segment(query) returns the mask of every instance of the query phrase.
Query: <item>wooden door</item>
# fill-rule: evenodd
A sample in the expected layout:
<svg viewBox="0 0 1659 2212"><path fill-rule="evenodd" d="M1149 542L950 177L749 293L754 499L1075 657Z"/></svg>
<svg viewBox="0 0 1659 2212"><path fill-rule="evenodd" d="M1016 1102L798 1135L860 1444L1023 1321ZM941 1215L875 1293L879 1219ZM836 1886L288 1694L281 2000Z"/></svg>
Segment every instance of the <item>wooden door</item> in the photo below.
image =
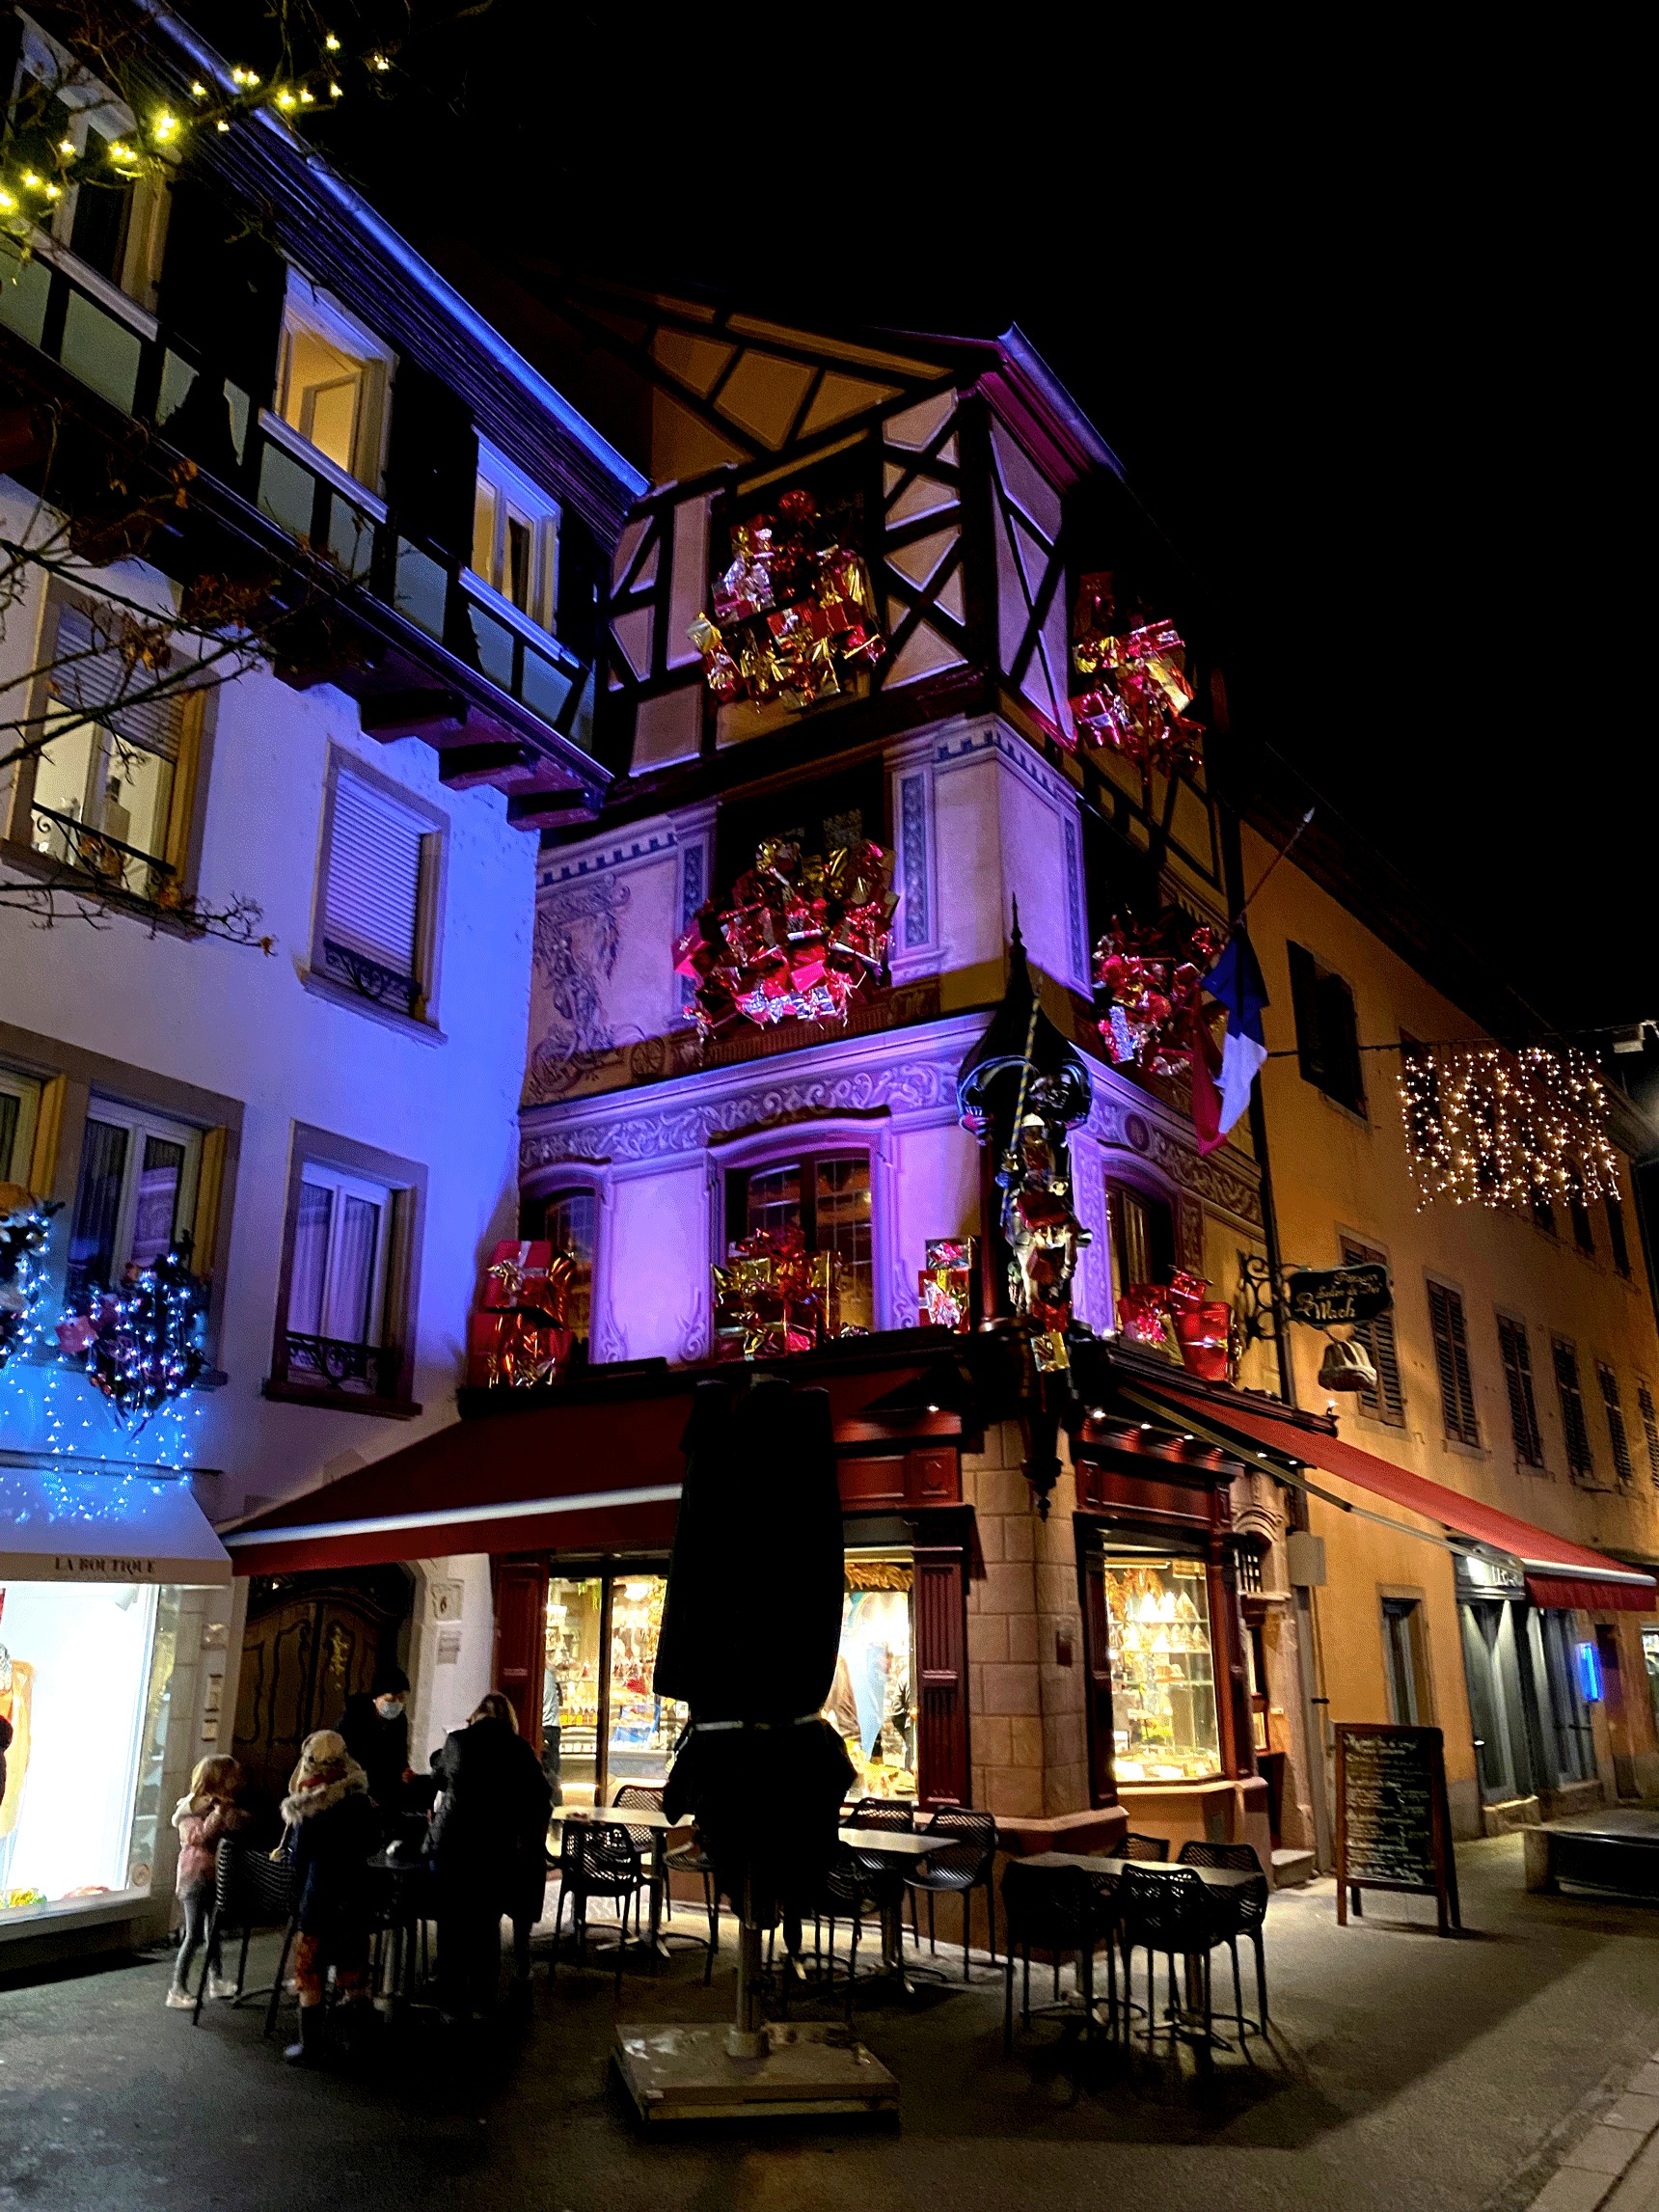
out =
<svg viewBox="0 0 1659 2212"><path fill-rule="evenodd" d="M962 1545L918 1546L914 1549L914 1632L919 1692L917 1703L917 1793L920 1803L967 1805L972 1801L966 1686L965 1557Z"/></svg>
<svg viewBox="0 0 1659 2212"><path fill-rule="evenodd" d="M1109 1613L1107 1605L1103 1560L1090 1548L1082 1552L1079 1567L1083 1640L1085 1713L1092 1806L1101 1807L1116 1804Z"/></svg>
<svg viewBox="0 0 1659 2212"><path fill-rule="evenodd" d="M275 1816L307 1734L337 1724L350 1696L370 1689L380 1658L395 1656L400 1628L409 1612L409 1580L402 1569L375 1569L354 1576L296 1575L256 1585L244 1636L232 1750L248 1774L250 1802Z"/></svg>
<svg viewBox="0 0 1659 2212"><path fill-rule="evenodd" d="M497 1560L494 1564L495 1637L494 1686L513 1703L522 1735L540 1753L542 1746L542 1699L546 1652L548 1563L545 1556Z"/></svg>

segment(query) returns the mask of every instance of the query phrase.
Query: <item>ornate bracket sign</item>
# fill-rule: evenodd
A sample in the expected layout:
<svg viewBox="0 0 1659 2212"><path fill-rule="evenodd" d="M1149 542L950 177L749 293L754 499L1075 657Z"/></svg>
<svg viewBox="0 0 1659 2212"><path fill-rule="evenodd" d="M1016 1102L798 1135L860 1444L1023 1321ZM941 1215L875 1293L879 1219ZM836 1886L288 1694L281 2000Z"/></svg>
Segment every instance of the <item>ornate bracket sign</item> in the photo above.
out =
<svg viewBox="0 0 1659 2212"><path fill-rule="evenodd" d="M1321 1328L1364 1323L1391 1309L1393 1303L1388 1270L1382 1263L1359 1263L1337 1270L1292 1272L1285 1287L1291 1318L1311 1326Z"/></svg>

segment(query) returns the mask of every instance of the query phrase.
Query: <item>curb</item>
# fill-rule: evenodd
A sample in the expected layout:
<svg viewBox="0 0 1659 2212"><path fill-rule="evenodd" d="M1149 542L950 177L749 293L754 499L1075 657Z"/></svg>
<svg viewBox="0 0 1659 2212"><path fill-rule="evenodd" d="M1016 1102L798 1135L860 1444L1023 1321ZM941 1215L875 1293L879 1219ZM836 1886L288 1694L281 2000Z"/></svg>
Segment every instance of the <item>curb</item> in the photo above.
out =
<svg viewBox="0 0 1659 2212"><path fill-rule="evenodd" d="M1659 2203L1659 2159L1643 2156L1659 2134L1659 2053L1656 2049L1591 2123L1530 2204L1529 2212L1597 2212L1606 2204L1611 2212L1645 2212L1647 2205ZM1630 2172L1640 2163L1642 2173Z"/></svg>

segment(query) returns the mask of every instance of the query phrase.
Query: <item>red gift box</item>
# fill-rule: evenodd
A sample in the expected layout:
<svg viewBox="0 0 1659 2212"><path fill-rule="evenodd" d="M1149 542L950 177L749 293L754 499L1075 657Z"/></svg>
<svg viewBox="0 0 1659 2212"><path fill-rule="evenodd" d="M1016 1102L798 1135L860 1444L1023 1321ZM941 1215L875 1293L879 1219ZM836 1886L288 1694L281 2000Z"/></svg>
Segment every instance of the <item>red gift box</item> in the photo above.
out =
<svg viewBox="0 0 1659 2212"><path fill-rule="evenodd" d="M530 1387L558 1380L568 1366L575 1340L570 1330L547 1324L530 1314L515 1311L476 1311L471 1318L469 1341L469 1381L474 1388Z"/></svg>
<svg viewBox="0 0 1659 2212"><path fill-rule="evenodd" d="M494 1248L485 1273L481 1304L487 1312L538 1306L545 1296L554 1250L550 1241L502 1241Z"/></svg>

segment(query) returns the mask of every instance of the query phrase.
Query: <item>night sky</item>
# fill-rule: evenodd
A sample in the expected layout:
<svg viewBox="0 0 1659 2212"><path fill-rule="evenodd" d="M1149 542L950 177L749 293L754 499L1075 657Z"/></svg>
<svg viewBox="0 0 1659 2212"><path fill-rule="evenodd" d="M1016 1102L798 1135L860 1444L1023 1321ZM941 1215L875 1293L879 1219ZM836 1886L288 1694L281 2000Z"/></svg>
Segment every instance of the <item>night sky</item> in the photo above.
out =
<svg viewBox="0 0 1659 2212"><path fill-rule="evenodd" d="M1018 322L1093 417L1225 624L1236 718L1310 779L1325 818L1382 849L1544 1016L1565 1027L1659 1015L1646 943L1654 784L1645 670L1652 442L1633 324L1645 317L1618 211L1636 183L1613 68L1583 101L1571 59L1496 57L1433 37L1434 52L1272 50L1257 21L1222 49L1204 16L1139 46L1108 13L1014 12L566 9L502 0L406 42L384 100L334 118L339 161L416 239L475 229L599 272L731 288L777 313L986 334Z"/></svg>

